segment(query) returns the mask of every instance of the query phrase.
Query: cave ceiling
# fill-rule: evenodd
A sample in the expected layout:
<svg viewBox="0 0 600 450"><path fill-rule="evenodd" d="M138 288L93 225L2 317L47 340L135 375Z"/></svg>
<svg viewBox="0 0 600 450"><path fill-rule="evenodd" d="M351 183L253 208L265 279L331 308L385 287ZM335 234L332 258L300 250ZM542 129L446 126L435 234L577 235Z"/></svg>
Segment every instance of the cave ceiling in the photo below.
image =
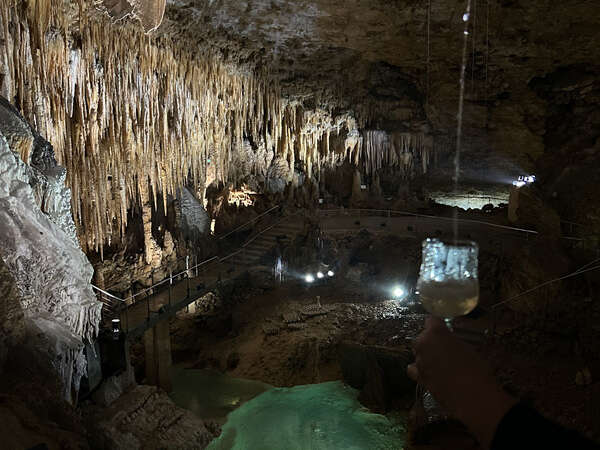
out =
<svg viewBox="0 0 600 450"><path fill-rule="evenodd" d="M218 49L224 58L242 67L266 69L277 79L286 95L309 104L343 110L364 107L377 112L369 117L371 127L389 129L418 126L433 132L452 135L455 128L464 27L462 19L467 1L443 0L259 0L249 1L227 0L167 1L164 21L158 32L176 36L194 47ZM525 166L542 155L547 105L528 85L533 78L546 76L564 67L579 66L583 72L574 83L581 82L587 70L596 79L600 54L600 4L594 0L534 0L473 0L467 55L465 87L465 146L514 153Z"/></svg>

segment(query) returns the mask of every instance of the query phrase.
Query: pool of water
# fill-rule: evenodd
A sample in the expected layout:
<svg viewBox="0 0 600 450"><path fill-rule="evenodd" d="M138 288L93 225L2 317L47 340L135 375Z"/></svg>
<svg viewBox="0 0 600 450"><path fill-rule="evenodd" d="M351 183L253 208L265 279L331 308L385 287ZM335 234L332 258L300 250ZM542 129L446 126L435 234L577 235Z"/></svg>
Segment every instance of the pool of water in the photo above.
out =
<svg viewBox="0 0 600 450"><path fill-rule="evenodd" d="M173 379L174 390L170 397L180 406L189 409L202 418L216 420L223 424L221 436L208 445L210 450L310 450L353 450L402 449L405 441L406 430L402 419L392 421L385 416L371 413L357 401L358 392L339 381L288 388L275 388L259 382L231 378L216 373L197 370L178 370Z"/></svg>
<svg viewBox="0 0 600 450"><path fill-rule="evenodd" d="M173 390L170 394L171 399L179 406L189 410L199 417L205 420L211 420L221 424L226 422L228 414L246 402L272 388L270 385L256 381L232 378L214 371L186 369L177 368L172 371Z"/></svg>

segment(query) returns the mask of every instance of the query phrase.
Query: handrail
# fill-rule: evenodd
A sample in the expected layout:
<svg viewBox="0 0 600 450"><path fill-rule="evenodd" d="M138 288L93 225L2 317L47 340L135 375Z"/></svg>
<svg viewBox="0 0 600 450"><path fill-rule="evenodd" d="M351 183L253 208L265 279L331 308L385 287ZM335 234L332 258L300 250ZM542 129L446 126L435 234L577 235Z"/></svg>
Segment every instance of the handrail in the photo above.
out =
<svg viewBox="0 0 600 450"><path fill-rule="evenodd" d="M125 302L125 300L113 295L106 291L98 287L93 284L91 284L92 289L93 289L109 297L121 302Z"/></svg>
<svg viewBox="0 0 600 450"><path fill-rule="evenodd" d="M200 266L217 258L216 256L208 260L198 264L194 267L188 268L176 275L171 275L167 277L147 288L125 299L125 300L108 293L106 291L100 291L107 295L117 299L122 302L138 296L150 290L163 284L168 280L181 275L189 270L193 270ZM257 216L223 236L219 237L219 241L256 221L268 214L281 207L283 205L279 204L275 206ZM159 271L166 270L168 265L173 263L176 265L181 261L186 259L190 256L188 255L177 258L175 261L168 261L166 265L152 269L150 273L153 274ZM120 284L120 282L112 285L106 289L109 289ZM142 279L131 281L131 284ZM100 290L100 288L95 287L96 289ZM233 255L229 255L228 258Z"/></svg>
<svg viewBox="0 0 600 450"><path fill-rule="evenodd" d="M281 204L278 204L278 205L259 215L247 222L241 225L228 233L224 235L219 237L219 241L227 237L243 228L244 228L259 219L277 209L281 207Z"/></svg>
<svg viewBox="0 0 600 450"><path fill-rule="evenodd" d="M278 221L274 224L261 231L252 237L247 240L242 246L242 248L243 248L247 247L250 243L254 242L258 237L264 234L274 228L288 218L289 217L284 217Z"/></svg>
<svg viewBox="0 0 600 450"><path fill-rule="evenodd" d="M160 266L152 269L150 272L151 276L155 275L153 274L167 268L169 264L173 264L173 263L177 265L180 261L186 260L190 255L184 255L174 260L168 261L167 262L164 266ZM115 283L105 289L109 290L116 286L120 285L123 281ZM144 279L147 279L147 277L143 278L139 278L130 282L130 285L136 282L140 281Z"/></svg>
<svg viewBox="0 0 600 450"><path fill-rule="evenodd" d="M344 216L343 213L356 211L361 212L372 212L385 213L389 215L394 214L399 214L414 217L418 217L434 219L452 221L456 219L448 217L428 215L402 211L389 210L367 209L347 209L339 210L341 209L326 210L320 209L318 213L325 213L334 212ZM478 220L468 219L457 219L459 222L483 224L488 226L526 233L529 234L539 234L538 231L506 226Z"/></svg>
<svg viewBox="0 0 600 450"><path fill-rule="evenodd" d="M153 289L166 283L166 282L178 277L191 270L194 270L213 261L219 258L216 256L178 273L177 274L173 274L158 282L150 286L139 292L124 299L118 297L105 291L98 287L92 284L92 288L112 298L121 302L125 303L129 300L133 299Z"/></svg>
<svg viewBox="0 0 600 450"><path fill-rule="evenodd" d="M238 254L244 250L247 246L253 242L259 237L268 231L274 228L281 223L289 218L289 216L282 218L274 224L261 231L247 240L238 250L225 257L220 259L221 262L225 261Z"/></svg>

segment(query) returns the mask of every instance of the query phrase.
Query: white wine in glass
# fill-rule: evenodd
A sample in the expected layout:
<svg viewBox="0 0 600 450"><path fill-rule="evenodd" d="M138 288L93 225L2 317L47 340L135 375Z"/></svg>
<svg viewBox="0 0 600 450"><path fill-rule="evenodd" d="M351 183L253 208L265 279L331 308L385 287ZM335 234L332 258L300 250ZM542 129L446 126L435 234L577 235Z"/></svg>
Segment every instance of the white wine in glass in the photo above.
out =
<svg viewBox="0 0 600 450"><path fill-rule="evenodd" d="M417 284L421 302L426 310L434 316L445 319L449 328L451 328L451 320L456 317L468 314L477 306L479 298L478 263L478 245L473 241L453 240L426 239L423 243L422 261L419 278Z"/></svg>

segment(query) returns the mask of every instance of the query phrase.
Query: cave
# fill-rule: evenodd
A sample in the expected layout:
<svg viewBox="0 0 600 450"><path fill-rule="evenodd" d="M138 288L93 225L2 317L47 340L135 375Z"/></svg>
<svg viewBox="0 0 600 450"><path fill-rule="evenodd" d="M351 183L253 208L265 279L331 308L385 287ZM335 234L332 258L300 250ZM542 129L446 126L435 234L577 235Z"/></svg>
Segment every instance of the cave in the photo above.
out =
<svg viewBox="0 0 600 450"><path fill-rule="evenodd" d="M0 0L0 436L5 449L360 449L451 450L561 448L595 448L600 438L600 5L596 0L401 0L393 1L189 0Z"/></svg>

